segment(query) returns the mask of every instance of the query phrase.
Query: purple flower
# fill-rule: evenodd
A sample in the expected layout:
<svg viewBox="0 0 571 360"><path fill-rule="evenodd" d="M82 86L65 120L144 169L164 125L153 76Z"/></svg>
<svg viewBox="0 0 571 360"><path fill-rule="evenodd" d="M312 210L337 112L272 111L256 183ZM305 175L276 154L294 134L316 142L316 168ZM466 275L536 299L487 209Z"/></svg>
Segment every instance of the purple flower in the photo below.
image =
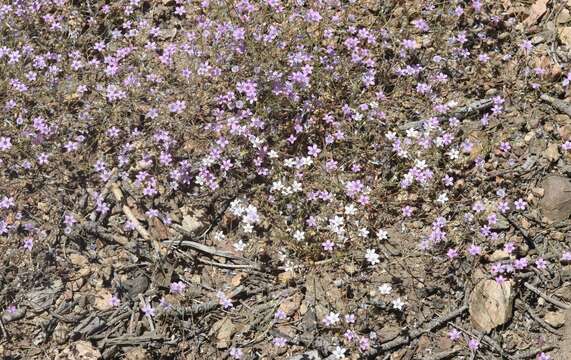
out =
<svg viewBox="0 0 571 360"><path fill-rule="evenodd" d="M274 315L274 318L277 320L283 320L287 318L286 314L283 310L279 309L278 309Z"/></svg>
<svg viewBox="0 0 571 360"><path fill-rule="evenodd" d="M151 317L155 316L155 309L150 306L151 305L145 304L141 309L145 315Z"/></svg>
<svg viewBox="0 0 571 360"><path fill-rule="evenodd" d="M28 238L24 240L23 245L23 246L26 250L31 251L33 247L33 239L29 238Z"/></svg>
<svg viewBox="0 0 571 360"><path fill-rule="evenodd" d="M310 156L317 157L321 151L316 144L312 144L314 145L308 146L308 153Z"/></svg>
<svg viewBox="0 0 571 360"><path fill-rule="evenodd" d="M187 102L178 100L174 102L169 104L168 106L168 110L172 113L174 113L178 114L182 112L186 109L186 103Z"/></svg>
<svg viewBox="0 0 571 360"><path fill-rule="evenodd" d="M454 329L452 329L448 332L448 336L451 341L456 341L460 339L461 335L461 334L458 330Z"/></svg>
<svg viewBox="0 0 571 360"><path fill-rule="evenodd" d="M459 255L457 250L453 248L449 248L447 254L448 258L452 260L453 259L457 257Z"/></svg>
<svg viewBox="0 0 571 360"><path fill-rule="evenodd" d="M525 210L527 206L527 203L521 198L514 202L514 204L516 209L519 210Z"/></svg>
<svg viewBox="0 0 571 360"><path fill-rule="evenodd" d="M540 269L546 269L548 262L542 258L538 258L535 263L537 268Z"/></svg>
<svg viewBox="0 0 571 360"><path fill-rule="evenodd" d="M522 270L526 268L528 266L528 262L526 258L522 258L520 259L516 259L514 262L514 268L518 270Z"/></svg>
<svg viewBox="0 0 571 360"><path fill-rule="evenodd" d="M0 137L0 150L4 151L9 150L12 146L11 142L11 138L7 137Z"/></svg>
<svg viewBox="0 0 571 360"><path fill-rule="evenodd" d="M325 251L332 251L335 245L331 240L327 240L327 241L322 243L321 245Z"/></svg>
<svg viewBox="0 0 571 360"><path fill-rule="evenodd" d="M285 338L281 337L277 337L272 340L273 345L277 347L282 347L286 346L287 342L287 340Z"/></svg>
<svg viewBox="0 0 571 360"><path fill-rule="evenodd" d="M402 207L402 212L403 216L407 217L411 217L414 210L413 208L407 205L403 209Z"/></svg>
<svg viewBox="0 0 571 360"><path fill-rule="evenodd" d="M186 287L186 285L184 282L180 281L176 282L174 282L170 284L170 293L175 294L181 294L185 291Z"/></svg>
<svg viewBox="0 0 571 360"><path fill-rule="evenodd" d="M120 303L120 299L115 295L113 295L109 300L109 305L113 307L117 307Z"/></svg>
<svg viewBox="0 0 571 360"><path fill-rule="evenodd" d="M473 256L479 255L481 252L481 247L476 245L471 245L468 250L468 253Z"/></svg>

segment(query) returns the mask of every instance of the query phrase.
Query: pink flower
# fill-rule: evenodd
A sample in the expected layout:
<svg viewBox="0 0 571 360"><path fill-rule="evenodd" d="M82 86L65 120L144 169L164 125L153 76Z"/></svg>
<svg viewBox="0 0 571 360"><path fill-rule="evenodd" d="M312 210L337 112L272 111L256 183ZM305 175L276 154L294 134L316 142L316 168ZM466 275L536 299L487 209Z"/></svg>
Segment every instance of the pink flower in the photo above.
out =
<svg viewBox="0 0 571 360"><path fill-rule="evenodd" d="M31 251L33 247L33 240L34 239L28 238L24 240L23 246L26 250Z"/></svg>
<svg viewBox="0 0 571 360"><path fill-rule="evenodd" d="M277 337L272 340L273 345L277 347L282 347L286 346L287 342L287 340L285 338L281 337Z"/></svg>
<svg viewBox="0 0 571 360"><path fill-rule="evenodd" d="M542 258L538 258L535 263L537 268L540 269L546 269L548 262Z"/></svg>
<svg viewBox="0 0 571 360"><path fill-rule="evenodd" d="M521 198L514 202L514 204L516 209L519 210L525 210L527 206L527 203Z"/></svg>
<svg viewBox="0 0 571 360"><path fill-rule="evenodd" d="M230 350L229 354L233 357L233 359L237 360L241 359L243 355L243 351L242 350L238 348L232 347Z"/></svg>
<svg viewBox="0 0 571 360"><path fill-rule="evenodd" d="M407 217L411 217L414 209L411 207L407 205L402 210L402 212L403 216Z"/></svg>
<svg viewBox="0 0 571 360"><path fill-rule="evenodd" d="M278 309L274 315L274 318L277 320L283 320L287 318L286 314L283 310L279 309Z"/></svg>
<svg viewBox="0 0 571 360"><path fill-rule="evenodd" d="M448 336L450 340L455 342L456 341L460 339L461 335L461 333L457 330L453 328L448 332Z"/></svg>
<svg viewBox="0 0 571 360"><path fill-rule="evenodd" d="M308 146L308 153L310 156L317 157L321 151L316 144L312 144L314 145Z"/></svg>
<svg viewBox="0 0 571 360"><path fill-rule="evenodd" d="M510 254L515 250L515 245L513 243L509 242L504 245L504 251Z"/></svg>
<svg viewBox="0 0 571 360"><path fill-rule="evenodd" d="M327 241L322 243L321 245L325 251L332 251L335 245L331 240L327 240Z"/></svg>
<svg viewBox="0 0 571 360"><path fill-rule="evenodd" d="M453 248L449 248L447 254L448 258L452 260L453 259L457 257L459 255L457 250Z"/></svg>
<svg viewBox="0 0 571 360"><path fill-rule="evenodd" d="M186 109L186 103L187 102L178 100L174 102L169 104L168 107L168 108L170 112L179 114L180 113Z"/></svg>
<svg viewBox="0 0 571 360"><path fill-rule="evenodd" d="M496 283L500 285L504 283L505 283L506 279L502 275L498 275L495 279Z"/></svg>
<svg viewBox="0 0 571 360"><path fill-rule="evenodd" d="M150 317L155 316L155 309L150 306L151 305L145 304L142 308L141 310L145 315Z"/></svg>
<svg viewBox="0 0 571 360"><path fill-rule="evenodd" d="M12 146L11 142L11 138L7 137L0 137L0 150L5 151L9 150Z"/></svg>
<svg viewBox="0 0 571 360"><path fill-rule="evenodd" d="M113 295L109 300L109 305L113 307L117 307L120 303L120 299L115 295Z"/></svg>
<svg viewBox="0 0 571 360"><path fill-rule="evenodd" d="M520 259L516 259L514 262L514 268L518 270L522 270L526 268L528 266L528 262L526 258L522 258Z"/></svg>
<svg viewBox="0 0 571 360"><path fill-rule="evenodd" d="M473 256L479 255L481 252L481 247L476 245L471 245L468 250L468 253Z"/></svg>
<svg viewBox="0 0 571 360"><path fill-rule="evenodd" d="M180 281L176 282L174 282L170 284L170 293L175 294L181 294L185 291L186 287L186 285L184 282Z"/></svg>
<svg viewBox="0 0 571 360"><path fill-rule="evenodd" d="M479 341L476 339L472 339L468 342L468 346L470 350L475 351L479 348Z"/></svg>

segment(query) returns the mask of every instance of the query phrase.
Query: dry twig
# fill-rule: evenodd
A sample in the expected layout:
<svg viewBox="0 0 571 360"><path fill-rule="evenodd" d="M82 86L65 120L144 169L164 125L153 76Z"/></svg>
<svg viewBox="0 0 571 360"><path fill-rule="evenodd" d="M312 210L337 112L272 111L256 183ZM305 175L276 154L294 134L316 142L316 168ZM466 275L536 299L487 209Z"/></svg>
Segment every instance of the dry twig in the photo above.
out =
<svg viewBox="0 0 571 360"><path fill-rule="evenodd" d="M539 97L543 100L549 103L554 107L560 111L570 116L571 116L571 105L564 101L550 96L545 94L543 94Z"/></svg>
<svg viewBox="0 0 571 360"><path fill-rule="evenodd" d="M570 309L570 306L558 300L554 299L541 291L537 288L529 283L525 282L527 283L524 283L524 286L544 299L549 302L556 306L560 307L559 308L567 310Z"/></svg>

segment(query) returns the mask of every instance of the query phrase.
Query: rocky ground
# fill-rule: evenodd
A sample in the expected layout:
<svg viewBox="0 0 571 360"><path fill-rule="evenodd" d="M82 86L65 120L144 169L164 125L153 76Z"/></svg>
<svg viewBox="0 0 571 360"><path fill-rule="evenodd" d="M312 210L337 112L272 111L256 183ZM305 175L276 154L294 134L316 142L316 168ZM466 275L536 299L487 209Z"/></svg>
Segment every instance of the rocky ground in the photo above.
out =
<svg viewBox="0 0 571 360"><path fill-rule="evenodd" d="M571 359L571 352L571 56L571 2L564 0L369 1L127 0L116 1L16 0L0 4L0 357L7 359L424 359Z"/></svg>

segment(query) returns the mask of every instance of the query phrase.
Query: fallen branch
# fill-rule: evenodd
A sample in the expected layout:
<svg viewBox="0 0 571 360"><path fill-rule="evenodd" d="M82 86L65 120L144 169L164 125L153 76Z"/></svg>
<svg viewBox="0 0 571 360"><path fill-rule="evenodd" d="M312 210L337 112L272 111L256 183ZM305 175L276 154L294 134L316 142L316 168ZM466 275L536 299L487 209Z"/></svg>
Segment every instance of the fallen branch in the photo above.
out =
<svg viewBox="0 0 571 360"><path fill-rule="evenodd" d="M552 304L562 309L569 310L570 306L558 300L554 299L541 291L539 289L532 285L526 282L524 285L525 287Z"/></svg>
<svg viewBox="0 0 571 360"><path fill-rule="evenodd" d="M217 301L209 301L209 302L198 304L188 307L181 307L177 308L181 315L189 315L189 314L193 315L202 314L212 310L221 304ZM245 286L239 286L233 290L227 297L230 299L240 294L245 290Z"/></svg>
<svg viewBox="0 0 571 360"><path fill-rule="evenodd" d="M129 345L133 346L140 345L148 345L152 342L160 342L167 345L175 345L179 342L173 339L169 339L161 336L142 336L138 337L136 336L126 335L118 337L105 339L101 341L101 347L105 347L115 345Z"/></svg>
<svg viewBox="0 0 571 360"><path fill-rule="evenodd" d="M446 359L452 356L457 354L462 349L456 348L458 349L454 349L447 351L446 351L436 354L433 356L427 359L428 360L441 360Z"/></svg>
<svg viewBox="0 0 571 360"><path fill-rule="evenodd" d="M513 359L526 359L531 358L542 352L553 350L556 347L552 345L547 345L537 349L533 349L522 352L513 356Z"/></svg>
<svg viewBox="0 0 571 360"><path fill-rule="evenodd" d="M178 247L188 247L200 252L208 254L212 256L217 256L230 259L241 259L241 258L230 253L220 250L214 248L206 245L200 244L200 243L188 240L166 240L161 242L162 244L169 245L174 245Z"/></svg>
<svg viewBox="0 0 571 360"><path fill-rule="evenodd" d="M127 218L133 225L135 229L141 236L145 241L150 241L157 254L161 255L161 249L159 241L151 236L149 232L145 229L134 215L132 211L126 203L121 206L123 212ZM111 190L117 202L117 203L121 204L123 200L123 196L122 192L117 183L113 183L111 186Z"/></svg>
<svg viewBox="0 0 571 360"><path fill-rule="evenodd" d="M431 321L425 328L418 330L413 331L409 334L404 336L400 336L392 340L385 343L381 344L378 350L385 351L404 345L426 333L430 332L434 329L455 318L467 311L468 307L467 305L463 305L454 311L447 314Z"/></svg>
<svg viewBox="0 0 571 360"><path fill-rule="evenodd" d="M145 316L145 318L147 318L151 332L155 333L155 326L151 316ZM140 300L144 307L147 307L148 305L145 299L144 298L143 294L138 294L138 296Z"/></svg>
<svg viewBox="0 0 571 360"><path fill-rule="evenodd" d="M539 97L543 100L549 103L554 107L560 111L570 116L571 116L571 104L568 103L564 101L550 96L545 94L543 94Z"/></svg>
<svg viewBox="0 0 571 360"><path fill-rule="evenodd" d="M209 261L198 257L198 261L204 264L218 267L228 269L252 270L258 271L262 271L260 266L253 264L247 264L243 265L239 264L227 264Z"/></svg>
<svg viewBox="0 0 571 360"><path fill-rule="evenodd" d="M494 104L492 99L481 99L483 100L478 100L456 110L452 110L443 115L449 117L455 117L459 120L462 120L471 115L477 113L490 107ZM423 120L406 123L398 127L401 130L406 130L412 128L419 127L426 122Z"/></svg>
<svg viewBox="0 0 571 360"><path fill-rule="evenodd" d="M530 316L544 328L548 331L556 335L560 336L563 334L548 324L535 313L528 304L525 303L518 299L516 299L516 306L517 306L521 309L525 310Z"/></svg>

